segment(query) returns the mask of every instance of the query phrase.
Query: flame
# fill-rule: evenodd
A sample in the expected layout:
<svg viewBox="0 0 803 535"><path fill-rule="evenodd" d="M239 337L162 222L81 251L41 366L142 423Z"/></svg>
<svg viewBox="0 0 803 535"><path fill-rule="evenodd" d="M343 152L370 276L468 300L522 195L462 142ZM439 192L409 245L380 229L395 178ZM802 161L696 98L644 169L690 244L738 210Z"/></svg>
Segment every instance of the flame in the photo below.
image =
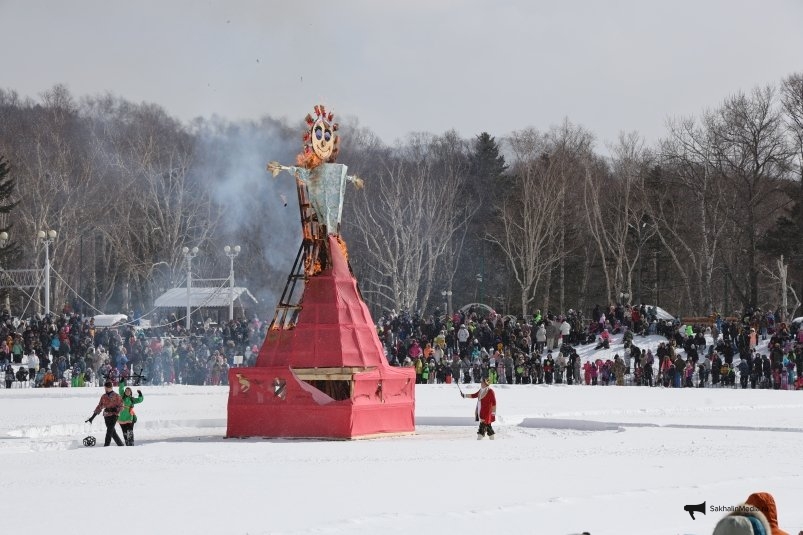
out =
<svg viewBox="0 0 803 535"><path fill-rule="evenodd" d="M344 240L338 234L337 239L338 243L340 247L344 257L347 262L348 260L348 251L347 246Z"/></svg>

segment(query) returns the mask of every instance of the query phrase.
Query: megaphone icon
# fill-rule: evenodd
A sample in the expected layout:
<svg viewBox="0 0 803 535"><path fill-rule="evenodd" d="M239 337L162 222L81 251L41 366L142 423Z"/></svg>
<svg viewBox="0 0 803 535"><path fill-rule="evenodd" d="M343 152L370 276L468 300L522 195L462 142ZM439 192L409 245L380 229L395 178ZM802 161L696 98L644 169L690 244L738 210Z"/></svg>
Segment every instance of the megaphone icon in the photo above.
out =
<svg viewBox="0 0 803 535"><path fill-rule="evenodd" d="M693 520L695 519L694 512L700 512L706 515L706 503L705 501L700 504L692 505L685 505L684 510L689 512L690 515Z"/></svg>

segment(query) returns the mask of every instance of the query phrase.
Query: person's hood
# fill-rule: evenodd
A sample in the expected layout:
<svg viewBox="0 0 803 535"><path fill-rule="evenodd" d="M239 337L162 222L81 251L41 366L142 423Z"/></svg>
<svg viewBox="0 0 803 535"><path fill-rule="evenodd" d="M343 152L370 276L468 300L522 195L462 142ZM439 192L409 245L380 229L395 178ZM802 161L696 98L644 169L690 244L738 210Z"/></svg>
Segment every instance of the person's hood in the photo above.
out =
<svg viewBox="0 0 803 535"><path fill-rule="evenodd" d="M757 533L756 528L760 525L763 530L762 533L770 534L772 530L770 525L765 516L753 506L753 507L744 504L740 504L739 509L747 507L753 509L750 511L743 510L730 513L719 521L715 527L713 535L752 535Z"/></svg>
<svg viewBox="0 0 803 535"><path fill-rule="evenodd" d="M777 507L774 499L772 495L766 492L758 492L750 495L746 501L746 505L751 505L757 508L763 513L770 525L772 533L772 535L789 535L787 532L779 528L778 523Z"/></svg>

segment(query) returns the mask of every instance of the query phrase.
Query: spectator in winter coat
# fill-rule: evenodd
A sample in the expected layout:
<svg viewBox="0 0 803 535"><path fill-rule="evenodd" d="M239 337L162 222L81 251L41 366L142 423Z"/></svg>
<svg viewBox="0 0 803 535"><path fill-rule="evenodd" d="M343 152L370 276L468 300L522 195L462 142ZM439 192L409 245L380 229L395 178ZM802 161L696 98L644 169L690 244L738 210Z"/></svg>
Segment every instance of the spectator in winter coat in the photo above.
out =
<svg viewBox="0 0 803 535"><path fill-rule="evenodd" d="M738 369L740 374L740 384L742 389L746 389L750 373L750 368L748 360L746 359L741 359L738 365Z"/></svg>
<svg viewBox="0 0 803 535"><path fill-rule="evenodd" d="M30 378L35 378L36 374L39 369L39 359L37 355L33 352L26 356L25 361L26 359L26 364L28 368L28 373Z"/></svg>
<svg viewBox="0 0 803 535"><path fill-rule="evenodd" d="M613 370L616 380L616 386L624 386L624 378L626 366L622 360L617 353L614 358Z"/></svg>
<svg viewBox="0 0 803 535"><path fill-rule="evenodd" d="M144 398L141 391L137 390L138 395L137 399L133 397L131 388L127 386L125 380L119 382L119 393L122 399L123 407L120 412L118 421L122 430L124 441L126 446L134 446L134 425L137 421L137 417L134 411L134 405L142 402Z"/></svg>
<svg viewBox="0 0 803 535"><path fill-rule="evenodd" d="M454 354L451 364L451 373L457 382L460 382L461 376L461 362L458 356Z"/></svg>
<svg viewBox="0 0 803 535"><path fill-rule="evenodd" d="M20 386L28 387L28 369L22 365L16 372L16 379L20 384Z"/></svg>
<svg viewBox="0 0 803 535"><path fill-rule="evenodd" d="M684 371L684 387L693 387L693 383L694 365L691 359L687 359Z"/></svg>
<svg viewBox="0 0 803 535"><path fill-rule="evenodd" d="M120 354L117 357L116 361L116 365L118 372L122 375L126 371L129 360L126 353L125 348L121 348Z"/></svg>
<svg viewBox="0 0 803 535"><path fill-rule="evenodd" d="M547 339L546 328L542 323L538 328L536 332L536 353L542 353L546 344Z"/></svg>
<svg viewBox="0 0 803 535"><path fill-rule="evenodd" d="M43 386L46 370L45 368L41 368L36 372L34 382L34 386L38 388Z"/></svg>
<svg viewBox="0 0 803 535"><path fill-rule="evenodd" d="M773 496L767 492L752 493L746 501L718 522L712 535L756 535L760 534L773 535L790 535L785 531L779 528L777 509Z"/></svg>
<svg viewBox="0 0 803 535"><path fill-rule="evenodd" d="M514 361L510 353L507 353L503 359L504 363L506 379L507 384L513 384L514 368Z"/></svg>
<svg viewBox="0 0 803 535"><path fill-rule="evenodd" d="M571 324L565 318L560 325L560 344L569 342L571 330Z"/></svg>
<svg viewBox="0 0 803 535"><path fill-rule="evenodd" d="M457 337L459 345L460 352L467 350L468 346L468 341L470 337L470 334L465 324L461 324L461 325L457 333Z"/></svg>
<svg viewBox="0 0 803 535"><path fill-rule="evenodd" d="M642 378L642 385L651 387L653 386L654 364L654 357L648 349L642 364L643 370Z"/></svg>
<svg viewBox="0 0 803 535"><path fill-rule="evenodd" d="M559 353L557 358L555 362L555 382L560 385L563 381L563 374L567 367L567 358L563 353Z"/></svg>
<svg viewBox="0 0 803 535"><path fill-rule="evenodd" d="M413 341L408 351L408 355L414 360L421 357L424 354L417 340L413 340Z"/></svg>
<svg viewBox="0 0 803 535"><path fill-rule="evenodd" d="M464 398L474 398L478 400L475 412L475 419L480 422L478 432L478 441L487 436L493 441L495 433L491 425L495 421L496 405L495 393L490 387L487 379L483 378L481 381L481 389L472 394L460 394Z"/></svg>
<svg viewBox="0 0 803 535"><path fill-rule="evenodd" d="M661 382L668 386L667 383L671 382L672 378L672 371L674 367L672 360L668 356L663 359L662 364L660 369L661 377Z"/></svg>
<svg viewBox="0 0 803 535"><path fill-rule="evenodd" d="M406 360L412 358L413 365L415 369L416 375L416 384L421 384L422 380L423 364L422 359L418 358L419 357L413 358L408 356Z"/></svg>
<svg viewBox="0 0 803 535"><path fill-rule="evenodd" d="M53 373L49 368L45 368L45 374L42 378L42 385L45 389L55 385L56 381L56 377ZM37 378L38 380L38 375Z"/></svg>
<svg viewBox="0 0 803 535"><path fill-rule="evenodd" d="M5 385L7 389L10 389L15 379L15 372L13 367L9 362L5 368Z"/></svg>
<svg viewBox="0 0 803 535"><path fill-rule="evenodd" d="M441 351L446 349L446 335L444 330L441 330L439 334L435 337L434 342L437 347L440 347Z"/></svg>
<svg viewBox="0 0 803 535"><path fill-rule="evenodd" d="M14 341L11 348L13 363L22 363L23 351L23 345L21 337L17 336ZM37 366L38 364L38 358L37 360Z"/></svg>
<svg viewBox="0 0 803 535"><path fill-rule="evenodd" d="M85 422L91 423L102 410L106 427L106 433L104 446L109 446L112 439L119 446L123 446L123 443L116 431L116 424L120 413L123 408L123 401L120 395L114 392L112 382L107 380L104 385L105 392L101 397L99 402L92 415Z"/></svg>
<svg viewBox="0 0 803 535"><path fill-rule="evenodd" d="M583 365L584 376L584 380L586 385L590 385L591 381L591 371L592 365L590 361L586 361Z"/></svg>
<svg viewBox="0 0 803 535"><path fill-rule="evenodd" d="M600 334L599 341L596 347L595 346L595 350L602 349L610 349L610 335L608 329L603 329L602 333Z"/></svg>
<svg viewBox="0 0 803 535"><path fill-rule="evenodd" d="M546 350L552 350L556 345L556 340L560 332L559 327L555 322L551 320L547 320L545 328L546 342Z"/></svg>

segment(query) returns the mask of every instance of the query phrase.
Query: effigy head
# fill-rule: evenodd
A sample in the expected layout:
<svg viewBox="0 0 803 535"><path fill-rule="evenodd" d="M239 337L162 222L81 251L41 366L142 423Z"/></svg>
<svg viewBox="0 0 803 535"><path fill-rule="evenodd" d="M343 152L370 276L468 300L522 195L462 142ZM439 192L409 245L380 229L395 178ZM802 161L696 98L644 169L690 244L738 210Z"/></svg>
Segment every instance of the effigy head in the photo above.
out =
<svg viewBox="0 0 803 535"><path fill-rule="evenodd" d="M304 152L299 157L299 164L310 169L322 163L334 163L339 149L339 136L337 135L338 125L333 122L333 112L326 112L324 105L315 105L313 114L308 114L305 119L309 129L304 133Z"/></svg>

